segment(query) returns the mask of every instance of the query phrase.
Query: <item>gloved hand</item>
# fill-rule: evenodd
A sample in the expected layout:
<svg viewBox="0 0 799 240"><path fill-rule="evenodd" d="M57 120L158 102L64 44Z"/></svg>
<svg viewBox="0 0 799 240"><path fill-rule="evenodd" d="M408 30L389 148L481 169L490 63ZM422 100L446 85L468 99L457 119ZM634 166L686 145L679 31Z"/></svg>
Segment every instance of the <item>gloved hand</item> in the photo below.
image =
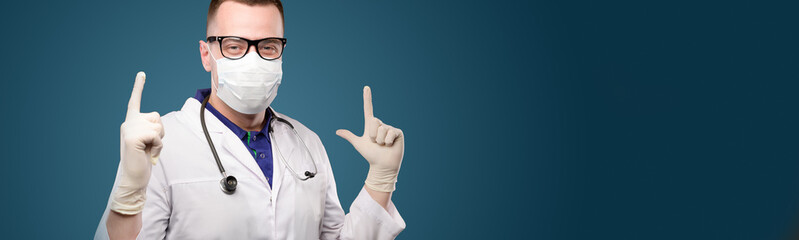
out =
<svg viewBox="0 0 799 240"><path fill-rule="evenodd" d="M364 117L365 121L364 132L362 136L357 136L348 130L340 129L336 131L336 134L350 142L361 155L368 161L370 168L365 183L367 187L375 191L384 192L391 192L395 190L395 185L402 160L404 152L404 136L401 130L384 123L373 115L372 99L371 90L367 85L363 90L364 112Z"/></svg>
<svg viewBox="0 0 799 240"><path fill-rule="evenodd" d="M120 129L121 141L120 161L121 175L113 194L110 209L118 213L128 215L134 215L140 213L143 209L146 198L146 190L151 174L152 165L155 165L163 146L161 140L165 136L159 113L153 112L144 114L139 112L141 97L146 77L144 72L139 72L136 77L133 90L129 101L126 118Z"/></svg>

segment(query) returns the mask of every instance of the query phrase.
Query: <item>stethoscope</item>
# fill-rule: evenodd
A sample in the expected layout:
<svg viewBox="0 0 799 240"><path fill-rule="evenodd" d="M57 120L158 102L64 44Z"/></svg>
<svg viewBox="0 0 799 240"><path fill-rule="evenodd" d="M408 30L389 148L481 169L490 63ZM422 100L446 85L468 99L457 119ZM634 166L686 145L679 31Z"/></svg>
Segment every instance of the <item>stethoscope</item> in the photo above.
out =
<svg viewBox="0 0 799 240"><path fill-rule="evenodd" d="M227 194L233 194L237 187L237 179L231 175L227 175L225 170L216 151L207 129L204 116L205 108L210 96L204 99L201 105L200 113L201 125L219 170L223 177L220 181L220 184L223 192ZM286 120L276 115L270 106L267 110L268 110L272 117L268 131L273 142L276 140L272 134L273 130L273 120L277 120L278 122L282 122L288 125L303 145L311 158L314 168L314 172L306 171L305 170L304 177L299 176L287 162L280 151L280 150L276 143L272 145L277 149L277 151L282 161L297 179L304 181L314 177L317 173L318 170L312 154L310 150L294 128L292 124Z"/></svg>

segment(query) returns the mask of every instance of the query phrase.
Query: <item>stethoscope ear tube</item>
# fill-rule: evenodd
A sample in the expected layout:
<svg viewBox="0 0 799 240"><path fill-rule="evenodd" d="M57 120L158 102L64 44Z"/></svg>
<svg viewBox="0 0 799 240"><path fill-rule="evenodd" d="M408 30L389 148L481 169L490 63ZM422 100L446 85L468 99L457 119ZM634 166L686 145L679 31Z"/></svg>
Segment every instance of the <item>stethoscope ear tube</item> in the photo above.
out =
<svg viewBox="0 0 799 240"><path fill-rule="evenodd" d="M294 129L294 126L288 121L283 118L277 116L271 108L272 107L266 109L270 112L270 116L272 116L272 118L278 121L282 122L286 124L292 129ZM273 132L273 124L269 124L269 128L268 131L269 133Z"/></svg>
<svg viewBox="0 0 799 240"><path fill-rule="evenodd" d="M293 125L287 120L276 115L271 108L267 108L271 115L273 119L283 123L287 124L306 150L311 158L311 161L314 167L314 172L307 171L303 172L305 177L302 177L295 172L295 171L282 155L279 147L275 143L274 147L276 148L280 158L292 174L298 179L302 181L305 181L311 178L315 177L318 171L316 163L311 155L311 152L306 143L302 139L297 132ZM273 124L270 124L268 129L269 133L273 133ZM271 139L275 139L273 135Z"/></svg>
<svg viewBox="0 0 799 240"><path fill-rule="evenodd" d="M219 170L223 177L220 181L220 186L223 192L227 194L233 194L237 187L237 179L233 176L228 176L222 164L206 126L204 114L206 109L207 104L211 96L208 96L202 102L200 112L200 117L202 129L209 145ZM274 147L276 148L281 159L286 166L295 177L303 181L313 178L317 173L318 170L315 162L312 156L310 157L314 167L314 172L306 171L304 172L305 177L300 177L287 162L280 151L279 147L275 145ZM287 120L277 116L271 108L267 108L274 120L287 124L291 129L305 148L308 153L311 154L310 150L294 128L294 126ZM273 124L269 124L268 132L273 133ZM271 139L275 139L273 135Z"/></svg>

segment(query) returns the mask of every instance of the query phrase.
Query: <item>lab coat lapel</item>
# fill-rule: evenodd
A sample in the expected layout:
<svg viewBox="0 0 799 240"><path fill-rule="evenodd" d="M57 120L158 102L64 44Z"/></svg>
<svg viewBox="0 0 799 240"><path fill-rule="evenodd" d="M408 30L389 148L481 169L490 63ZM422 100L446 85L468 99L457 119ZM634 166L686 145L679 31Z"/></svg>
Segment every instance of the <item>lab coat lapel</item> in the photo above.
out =
<svg viewBox="0 0 799 240"><path fill-rule="evenodd" d="M255 175L263 184L267 184L266 180L263 173L260 169L253 157L249 154L248 150L241 142L236 135L209 111L205 109L205 118L208 131L220 156L220 160L224 165L226 161L224 158L225 155L231 156L248 169L250 173ZM199 115L200 102L190 97L185 104L181 111L188 111L192 117L197 123L196 133L205 143L205 137L200 124ZM235 175L237 173L227 172L228 175Z"/></svg>
<svg viewBox="0 0 799 240"><path fill-rule="evenodd" d="M293 133L290 127L286 124L276 120L269 123L273 125L272 140L271 140L274 171L273 172L274 176L273 181L273 195L276 199L283 182L288 178L293 177L285 165L284 161L289 162L294 154L296 149L296 144L292 141L293 137ZM281 113L274 112L276 116L283 117ZM282 156L285 159L281 159L281 154Z"/></svg>
<svg viewBox="0 0 799 240"><path fill-rule="evenodd" d="M260 180L262 184L268 184L264 175L257 163L254 159L252 155L250 155L249 151L242 143L233 132L226 128L227 131L223 133L224 144L223 149L229 154L233 156L239 163L243 165L253 174Z"/></svg>

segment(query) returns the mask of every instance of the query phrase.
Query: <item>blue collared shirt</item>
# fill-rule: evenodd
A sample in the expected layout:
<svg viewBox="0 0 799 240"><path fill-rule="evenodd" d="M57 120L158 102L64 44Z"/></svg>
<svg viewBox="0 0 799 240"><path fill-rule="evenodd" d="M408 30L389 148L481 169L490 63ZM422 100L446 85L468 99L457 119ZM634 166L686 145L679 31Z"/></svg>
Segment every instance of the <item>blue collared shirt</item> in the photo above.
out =
<svg viewBox="0 0 799 240"><path fill-rule="evenodd" d="M266 125L259 131L246 131L233 123L220 113L209 103L205 108L210 112L234 133L250 151L251 154L254 158L267 180L271 188L272 183L273 165L273 160L271 148L271 141L268 132L271 116L268 110L266 114ZM201 102L211 93L211 88L206 89L198 89L194 98Z"/></svg>

